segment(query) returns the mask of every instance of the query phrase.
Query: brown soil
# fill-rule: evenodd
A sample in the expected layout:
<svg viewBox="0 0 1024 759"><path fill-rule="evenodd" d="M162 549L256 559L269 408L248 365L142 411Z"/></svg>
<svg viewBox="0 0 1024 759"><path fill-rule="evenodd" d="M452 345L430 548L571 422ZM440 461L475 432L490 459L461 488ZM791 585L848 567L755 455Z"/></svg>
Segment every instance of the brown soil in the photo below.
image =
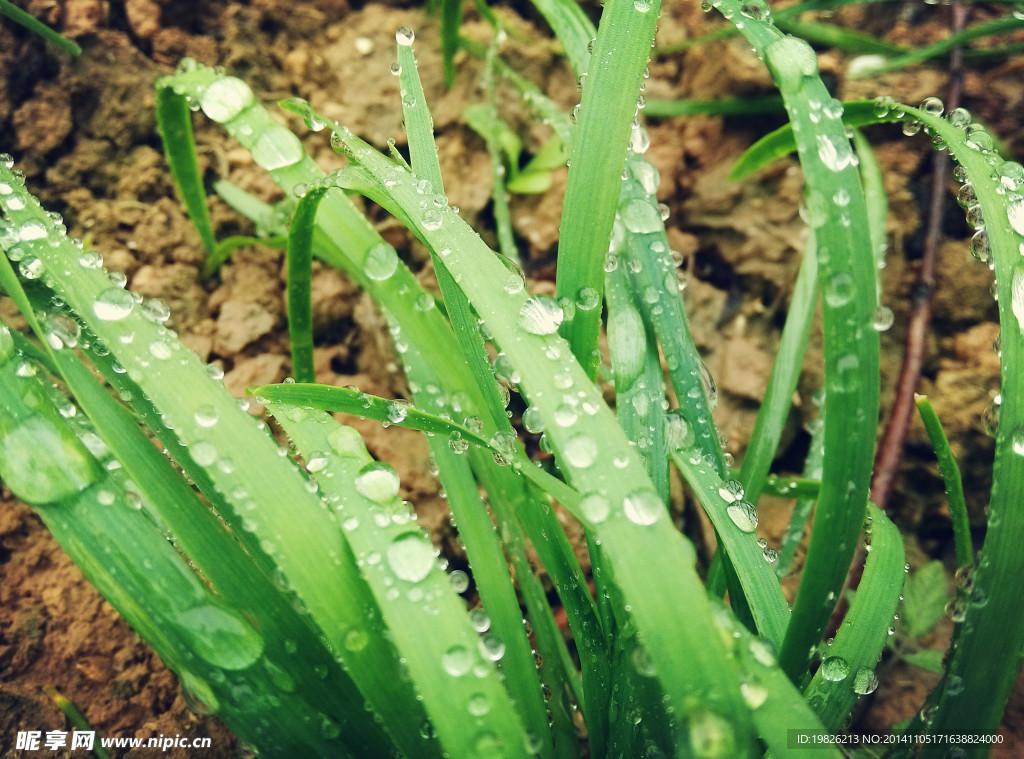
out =
<svg viewBox="0 0 1024 759"><path fill-rule="evenodd" d="M282 254L266 248L242 248L215 278L204 282L199 275L202 245L177 201L162 155L153 114L153 82L188 55L246 78L265 102L298 94L379 146L402 137L397 81L386 73L394 57L394 30L403 23L417 28L420 69L432 108L450 200L473 225L486 227L489 217L489 164L481 141L460 122L463 106L479 97L477 62L461 55L456 85L446 92L441 82L437 22L401 0L355 8L345 0L188 3L181 0L29 0L17 3L82 44L84 54L75 60L0 19L0 152L11 152L46 206L63 214L72 234L90 238L110 268L126 272L133 290L165 300L173 310L172 325L202 358L223 364L227 387L240 396L248 385L282 380L291 371L284 326ZM751 181L731 185L724 176L741 151L776 122L698 117L652 121L650 157L661 172L660 199L671 207L670 238L691 271L687 295L694 336L723 393L716 417L734 455L742 455L763 390L804 238L796 209L803 182L793 160L780 161ZM237 755L234 737L214 719L191 713L172 674L84 581L29 509L8 499L0 508L0 742L4 757L20 755L12 746L17 729L66 729L64 717L41 690L50 684L66 694L103 736L212 736L208 759ZM922 391L931 396L962 464L973 526L981 539L993 445L982 429L982 412L998 388L998 361L991 347L998 330L988 270L968 258L964 217L950 200L940 261L940 282ZM314 281L318 379L393 396L404 389L386 331L371 303L341 275L318 265ZM896 313L896 326L883 336L883 408L888 408L902 353L908 297L921 249L923 201L931 152L923 142L880 128L871 132L891 196L890 249L884 300ZM772 92L764 67L735 39L652 62L648 98L708 98ZM891 511L907 535L913 562L951 555L951 522L923 429L914 425ZM370 452L400 467L404 490L439 543L454 545L425 445L412 433L363 424ZM1024 153L1019 59L967 72L964 106L993 127L1015 155ZM506 56L568 109L577 98L571 74L531 11L526 22L504 7L510 34ZM516 233L539 289L552 279L563 171L548 194L513 198ZM846 57L825 51L821 68L843 98L887 94L910 104L943 91L947 74L939 68L920 68L858 83L845 81ZM876 5L842 12L842 22L908 44L923 44L944 35L945 10ZM196 120L200 157L208 179L224 177L271 200L278 192L214 124ZM931 683L930 676L905 664L890 664L864 724L875 731L914 713ZM809 395L820 385L820 341L813 339L782 461L794 465L805 442L800 422L814 414ZM658 42L667 45L711 30L711 19L691 3L666 3ZM378 217L382 230L417 270L427 257L395 223ZM762 509L765 538L778 539L788 512L783 501ZM219 235L252 231L216 199L213 212ZM314 134L305 144L325 168L338 163L326 140ZM484 27L468 9L467 33L487 39ZM948 629L927 642L939 648ZM1018 692L1009 714L1023 709ZM11 303L0 300L5 319Z"/></svg>

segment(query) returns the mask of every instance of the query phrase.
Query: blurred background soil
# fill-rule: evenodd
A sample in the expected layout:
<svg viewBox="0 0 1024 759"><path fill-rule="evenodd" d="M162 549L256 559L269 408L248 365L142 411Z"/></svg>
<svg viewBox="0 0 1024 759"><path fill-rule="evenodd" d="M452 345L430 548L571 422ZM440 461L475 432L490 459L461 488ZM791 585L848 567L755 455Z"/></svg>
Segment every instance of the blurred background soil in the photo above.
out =
<svg viewBox="0 0 1024 759"><path fill-rule="evenodd" d="M482 141L462 122L463 107L481 99L479 62L460 53L456 85L445 91L441 78L437 21L409 2L314 1L26 0L16 3L80 43L84 54L75 60L0 18L0 152L11 152L46 207L63 215L71 234L90 240L110 268L127 273L131 288L169 303L171 325L197 354L224 367L226 387L240 397L248 385L280 381L290 373L283 295L283 254L265 247L241 248L215 277L201 279L202 245L175 197L155 126L153 84L186 55L244 78L264 103L297 94L378 146L403 139L397 79L387 73L394 56L394 31L403 24L416 28L420 72L432 110L450 202L486 236L492 228L489 162ZM794 159L781 160L741 184L727 181L728 168L752 141L781 123L778 117L693 118L649 119L651 160L661 172L659 199L670 207L669 240L684 257L691 329L722 394L715 416L737 460L742 456L770 368L807 232L796 211L803 180ZM0 521L0 756L11 757L17 729L66 729L64 717L41 690L51 684L73 700L102 736L211 736L207 759L239 755L233 736L213 718L191 712L174 677L82 578L31 512L2 491ZM984 431L984 410L998 390L997 319L989 270L968 255L969 231L950 191L946 204L933 323L920 391L931 396L962 467L976 545L982 536L994 442ZM867 130L884 171L890 206L883 302L896 314L894 327L882 335L883 411L889 408L902 357L909 297L921 251L931 152L925 137L907 139L893 126ZM338 272L316 264L313 292L318 380L396 398L405 390L384 324L370 302ZM738 36L651 61L647 98L714 98L773 93L766 71ZM941 480L923 429L914 422L890 510L906 536L913 566L936 557L951 565L952 532ZM458 550L425 446L415 434L352 420L375 456L399 467L404 492L439 545L454 555ZM994 130L1016 157L1024 156L1024 57L967 68L962 105ZM510 34L502 49L506 59L569 110L578 97L572 75L537 14L525 3L497 6ZM535 290L551 289L564 169L545 195L512 198L516 237ZM845 75L850 57L823 50L820 66L836 97L888 96L910 104L945 91L948 74L940 63L854 82ZM949 9L906 2L845 9L834 20L911 47L946 35ZM936 677L901 662L887 662L860 729L881 731L918 709ZM224 177L270 201L281 194L215 124L195 119L200 161L208 182ZM820 335L814 336L777 468L796 471L808 446L803 424L817 413L810 396L821 386ZM724 25L693 2L672 2L664 7L657 44L672 45ZM430 278L427 251L377 209L373 218L413 269ZM780 538L791 504L781 500L761 506L761 531L771 544ZM548 136L508 97L507 118L523 128L527 147L537 149ZM218 237L253 231L216 198L211 201ZM328 170L341 164L323 135L310 135L291 117L312 155ZM467 8L465 34L487 42L490 30ZM1018 687L1005 721L1020 730L1023 704ZM942 648L952 627L947 619L924 644ZM0 313L11 318L11 302L0 298ZM595 20L600 6L588 1L584 6Z"/></svg>

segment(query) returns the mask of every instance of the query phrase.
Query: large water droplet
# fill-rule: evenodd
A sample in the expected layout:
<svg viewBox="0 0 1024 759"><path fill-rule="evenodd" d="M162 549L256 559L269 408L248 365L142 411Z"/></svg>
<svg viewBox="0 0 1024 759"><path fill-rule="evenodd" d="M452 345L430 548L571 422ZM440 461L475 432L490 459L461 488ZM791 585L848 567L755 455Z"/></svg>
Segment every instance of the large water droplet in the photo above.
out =
<svg viewBox="0 0 1024 759"><path fill-rule="evenodd" d="M242 111L255 103L255 98L252 91L246 83L240 79L230 76L218 79L209 85L199 97L199 104L204 112L210 119L219 123L225 123L237 117Z"/></svg>
<svg viewBox="0 0 1024 759"><path fill-rule="evenodd" d="M97 479L100 471L97 462L69 429L60 426L45 415L38 414L20 420L0 422L0 478L17 497L30 504L42 505L66 500L80 492Z"/></svg>
<svg viewBox="0 0 1024 759"><path fill-rule="evenodd" d="M263 651L264 643L259 633L239 615L212 604L206 604L186 611L177 618L182 631L190 641L192 650L209 663L226 670L239 670L247 668L258 660Z"/></svg>
<svg viewBox="0 0 1024 759"><path fill-rule="evenodd" d="M435 565L434 548L427 538L419 532L408 532L399 536L387 547L387 561L397 577L408 582L417 583L425 579Z"/></svg>
<svg viewBox="0 0 1024 759"><path fill-rule="evenodd" d="M1024 197L1018 197L1007 205L1007 217L1012 228L1020 235L1024 235Z"/></svg>
<svg viewBox="0 0 1024 759"><path fill-rule="evenodd" d="M632 522L639 525L651 525L655 523L661 514L665 513L666 509L660 498L652 491L643 490L632 493L625 498L623 506L626 517Z"/></svg>
<svg viewBox="0 0 1024 759"><path fill-rule="evenodd" d="M601 523L607 518L610 512L610 503L607 497L599 493L594 493L584 497L580 503L580 507L585 517L593 523Z"/></svg>
<svg viewBox="0 0 1024 759"><path fill-rule="evenodd" d="M442 656L442 665L445 671L450 675L454 677L460 677L468 673L472 665L473 659L471 653L466 647L459 645L455 645L448 649Z"/></svg>
<svg viewBox="0 0 1024 759"><path fill-rule="evenodd" d="M877 677L872 669L868 667L860 667L856 672L853 683L853 691L860 695L866 695L871 693L877 689L879 682Z"/></svg>
<svg viewBox="0 0 1024 759"><path fill-rule="evenodd" d="M405 26L401 26L396 33L396 40L400 46L411 46L415 40L415 34L412 28Z"/></svg>
<svg viewBox="0 0 1024 759"><path fill-rule="evenodd" d="M837 271L830 277L825 294L825 299L829 306L836 308L844 306L850 302L854 295L855 290L853 277L848 273L843 271Z"/></svg>
<svg viewBox="0 0 1024 759"><path fill-rule="evenodd" d="M94 314L100 319L106 321L116 321L127 317L131 312L135 303L131 293L118 287L110 287L100 293L93 305Z"/></svg>
<svg viewBox="0 0 1024 759"><path fill-rule="evenodd" d="M538 335L546 335L555 333L563 321L564 315L562 309L553 298L546 296L533 296L526 301L520 310L519 325L527 332Z"/></svg>
<svg viewBox="0 0 1024 759"><path fill-rule="evenodd" d="M819 158L826 168L836 172L842 171L850 166L855 165L856 159L849 142L844 136L829 134L817 135L817 150Z"/></svg>
<svg viewBox="0 0 1024 759"><path fill-rule="evenodd" d="M587 468L593 465L598 453L598 449L597 445L591 437L585 434L581 434L574 437L566 443L564 451L567 462L572 466L580 468Z"/></svg>
<svg viewBox="0 0 1024 759"><path fill-rule="evenodd" d="M734 502L728 506L727 513L733 523L743 532L748 533L752 532L756 529L758 522L758 518L756 508L750 503L743 500L739 500Z"/></svg>
<svg viewBox="0 0 1024 759"><path fill-rule="evenodd" d="M639 198L628 202L622 210L622 220L626 228L631 232L637 234L658 232L662 227L662 222L660 213L657 207L647 200Z"/></svg>
<svg viewBox="0 0 1024 759"><path fill-rule="evenodd" d="M394 468L383 462L373 462L369 463L361 469L354 482L356 490L367 499L376 503L386 503L397 497L400 484L399 478Z"/></svg>
<svg viewBox="0 0 1024 759"><path fill-rule="evenodd" d="M364 274L370 279L376 281L383 281L391 277L397 269L399 261L396 251L392 246L384 242L380 242L371 247L367 252L363 267Z"/></svg>
<svg viewBox="0 0 1024 759"><path fill-rule="evenodd" d="M1024 266L1019 266L1014 269L1011 284L1011 309L1018 322L1019 329L1024 333Z"/></svg>
<svg viewBox="0 0 1024 759"><path fill-rule="evenodd" d="M834 682L838 682L844 680L849 673L849 666L845 659L839 656L831 656L826 658L822 661L820 671L824 679Z"/></svg>

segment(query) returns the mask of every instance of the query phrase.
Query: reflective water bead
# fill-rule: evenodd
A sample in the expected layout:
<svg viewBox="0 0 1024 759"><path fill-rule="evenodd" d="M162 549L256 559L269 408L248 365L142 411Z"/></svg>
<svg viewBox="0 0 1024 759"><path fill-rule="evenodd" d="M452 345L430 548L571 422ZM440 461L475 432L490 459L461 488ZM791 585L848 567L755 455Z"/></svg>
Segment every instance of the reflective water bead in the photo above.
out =
<svg viewBox="0 0 1024 759"><path fill-rule="evenodd" d="M880 304L875 310L872 325L874 329L880 332L884 332L891 328L894 322L895 318L894 314L891 308Z"/></svg>
<svg viewBox="0 0 1024 759"><path fill-rule="evenodd" d="M399 491L400 483L398 476L394 468L383 462L374 461L367 464L361 469L354 482L356 490L367 499L376 503L386 503L397 497Z"/></svg>
<svg viewBox="0 0 1024 759"><path fill-rule="evenodd" d="M435 564L435 554L433 546L427 538L420 532L408 532L400 535L389 545L386 554L388 563L397 577L408 582L417 583L426 578Z"/></svg>
<svg viewBox="0 0 1024 759"><path fill-rule="evenodd" d="M565 445L564 453L566 459L570 465L579 468L587 468L593 465L598 455L598 447L592 438L585 434L581 434L570 439Z"/></svg>
<svg viewBox="0 0 1024 759"><path fill-rule="evenodd" d="M1010 224L1014 231L1021 235L1024 235L1024 197L1017 197L1007 205L1007 217Z"/></svg>
<svg viewBox="0 0 1024 759"><path fill-rule="evenodd" d="M756 508L749 502L743 500L739 500L730 504L727 509L727 513L733 523L743 532L748 533L752 532L756 529L758 522L758 518Z"/></svg>
<svg viewBox="0 0 1024 759"><path fill-rule="evenodd" d="M288 129L278 124L265 129L256 140L251 150L253 160L260 166L269 171L283 168L299 162L306 155L298 137Z"/></svg>
<svg viewBox="0 0 1024 759"><path fill-rule="evenodd" d="M853 277L849 273L842 271L833 273L828 282L825 293L825 299L829 306L836 308L844 306L851 301L855 292Z"/></svg>
<svg viewBox="0 0 1024 759"><path fill-rule="evenodd" d="M745 493L742 483L736 480L726 480L718 488L719 495L728 503L732 503L743 499Z"/></svg>
<svg viewBox="0 0 1024 759"><path fill-rule="evenodd" d="M937 97L927 97L920 103L919 108L923 111L937 117L942 115L944 108L944 104L942 100Z"/></svg>
<svg viewBox="0 0 1024 759"><path fill-rule="evenodd" d="M991 260L991 252L988 234L985 229L979 229L973 236L970 242L969 250L972 256L983 263L988 264Z"/></svg>
<svg viewBox="0 0 1024 759"><path fill-rule="evenodd" d="M849 666L844 658L837 656L831 656L826 658L822 661L820 671L824 679L834 682L838 682L844 680L847 676L849 672Z"/></svg>
<svg viewBox="0 0 1024 759"><path fill-rule="evenodd" d="M396 33L396 41L403 46L411 46L415 40L415 33L409 26L401 26Z"/></svg>
<svg viewBox="0 0 1024 759"><path fill-rule="evenodd" d="M255 103L255 97L250 87L243 81L235 77L223 77L211 83L199 96L199 104L203 111L210 119L219 123L225 123L237 117L242 111Z"/></svg>
<svg viewBox="0 0 1024 759"><path fill-rule="evenodd" d="M860 667L855 674L853 684L853 691L859 695L867 695L873 692L877 689L879 682L877 677L872 669L868 667Z"/></svg>
<svg viewBox="0 0 1024 759"><path fill-rule="evenodd" d="M395 249L384 241L374 245L368 250L363 265L363 272L370 279L376 281L383 281L391 277L398 268L399 260Z"/></svg>
<svg viewBox="0 0 1024 759"><path fill-rule="evenodd" d="M106 321L115 321L123 319L131 313L135 303L130 292L115 286L107 289L100 293L93 305L94 314L100 319Z"/></svg>
<svg viewBox="0 0 1024 759"><path fill-rule="evenodd" d="M562 309L554 299L549 296L533 296L528 299L520 309L519 326L529 333L537 335L548 335L556 332L564 319L564 314Z"/></svg>
<svg viewBox="0 0 1024 759"><path fill-rule="evenodd" d="M660 498L652 491L643 490L632 493L626 497L623 503L624 512L627 518L635 524L645 526L654 524L662 513L666 511L665 507Z"/></svg>
<svg viewBox="0 0 1024 759"><path fill-rule="evenodd" d="M947 121L956 128L961 129L965 129L971 122L971 113L965 108L959 107L951 110L946 116Z"/></svg>

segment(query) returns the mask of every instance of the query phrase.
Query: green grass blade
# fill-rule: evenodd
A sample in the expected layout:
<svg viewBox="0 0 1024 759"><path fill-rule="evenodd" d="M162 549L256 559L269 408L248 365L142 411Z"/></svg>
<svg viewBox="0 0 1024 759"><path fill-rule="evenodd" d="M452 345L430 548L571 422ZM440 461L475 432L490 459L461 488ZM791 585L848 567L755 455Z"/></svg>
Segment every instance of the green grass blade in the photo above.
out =
<svg viewBox="0 0 1024 759"><path fill-rule="evenodd" d="M190 217L195 225L208 256L212 256L216 248L216 241L198 164L188 102L171 88L158 88L156 95L156 109L157 123L169 165Z"/></svg>
<svg viewBox="0 0 1024 759"><path fill-rule="evenodd" d="M736 746L746 747L749 735L747 717L737 690L723 687L718 677L722 664L710 623L707 598L694 573L692 549L671 526L650 481L596 387L572 357L567 345L553 333L558 327L557 313L542 300L502 290L505 268L474 232L449 210L437 225L420 220L414 178L344 129L336 127L335 134L345 143L348 154L357 162L340 172L339 181L414 223L414 230L434 251L448 251L441 259L521 376L520 390L545 421L549 439L571 484L584 489L583 511L614 568L614 583L630 600L630 620L649 652L656 676L652 683L662 687L683 728L690 712L686 694L714 683L711 709L732 715ZM551 392L553 376L563 388L572 387L575 423L570 426L560 409L563 393ZM668 606L647 592L654 582L677 600Z"/></svg>
<svg viewBox="0 0 1024 759"><path fill-rule="evenodd" d="M655 99L651 98L647 99L644 111L647 117L674 117L700 114L714 116L723 116L769 114L784 114L784 107L782 99L775 95L705 100L682 99L674 100Z"/></svg>
<svg viewBox="0 0 1024 759"><path fill-rule="evenodd" d="M800 21L788 19L781 19L776 15L775 20L779 29L789 34L800 37L815 45L841 50L851 53L868 54L879 54L892 57L907 54L906 48L889 43L872 35L840 27L835 25L812 21Z"/></svg>
<svg viewBox="0 0 1024 759"><path fill-rule="evenodd" d="M615 379L616 401L616 415L629 439L637 442L640 454L663 502L667 505L669 498L669 478L665 415L666 402L659 351L650 325L645 325L635 303L624 266L606 273L606 300L608 308L608 343Z"/></svg>
<svg viewBox="0 0 1024 759"><path fill-rule="evenodd" d="M291 349L293 377L298 382L315 382L313 358L312 287L312 248L317 210L328 188L317 187L307 191L297 205L289 228L287 250L287 302L289 337Z"/></svg>
<svg viewBox="0 0 1024 759"><path fill-rule="evenodd" d="M832 99L818 75L817 57L806 42L784 35L735 0L720 0L717 6L730 21L742 23L741 32L765 60L783 96L792 123L798 126L797 147L805 177L809 222L816 232L820 281L822 285L825 346L826 418L845 422L825 425L825 449L846 451L846 455L825 458L821 488L807 562L780 657L782 667L795 682L803 676L843 584L854 553L867 502L878 417L879 391L879 339L872 326L877 305L874 258L869 239L859 232L867 227L866 202L854 154L845 133L842 104ZM837 213L827 212L832 204L842 209Z"/></svg>
<svg viewBox="0 0 1024 759"><path fill-rule="evenodd" d="M603 291L603 263L607 252L620 190L619 178L624 167L634 116L660 8L660 0L609 0L604 7L602 20L589 66L570 155L570 165L562 214L558 256L557 295L575 302L582 290ZM577 312L562 330L590 377L594 377L601 358L597 348L600 314L593 310Z"/></svg>
<svg viewBox="0 0 1024 759"><path fill-rule="evenodd" d="M692 486L711 520L732 564L749 605L759 636L772 644L777 651L781 648L789 619L789 609L771 565L766 558L766 551L758 544L754 531L757 524L756 507L743 499L743 494L730 489L707 463L696 448L681 446L672 451L673 460Z"/></svg>
<svg viewBox="0 0 1024 759"><path fill-rule="evenodd" d="M799 495L785 533L781 542L776 565L776 573L781 578L789 572L797 548L803 539L805 529L817 499L817 491L809 495ZM824 434L823 411L819 411L820 417L807 424L811 438L808 454L805 462L803 474L806 479L821 481L824 453Z"/></svg>
<svg viewBox="0 0 1024 759"><path fill-rule="evenodd" d="M0 14L9 18L50 43L75 56L79 55L83 52L77 43L64 37L50 27L7 0L0 0Z"/></svg>
<svg viewBox="0 0 1024 759"><path fill-rule="evenodd" d="M857 72L854 77L861 78L904 68L942 55L973 40L991 35L1010 33L1024 28L1024 20L1013 15L981 22L949 36L939 41L908 52L903 55L892 58L884 65L869 70Z"/></svg>
<svg viewBox="0 0 1024 759"><path fill-rule="evenodd" d="M745 178L775 160L791 153L796 149L791 125L786 124L757 141L740 157L729 173L729 179L735 181ZM844 101L842 119L847 126L856 127L899 120L898 112L874 100Z"/></svg>
<svg viewBox="0 0 1024 759"><path fill-rule="evenodd" d="M832 643L825 651L822 664L803 693L828 730L837 731L841 729L857 698L873 691L878 683L874 672L888 637L888 630L898 606L903 585L905 556L901 537L895 525L875 505L869 505L868 525L866 529L866 545L869 550L862 578L850 607Z"/></svg>
<svg viewBox="0 0 1024 759"><path fill-rule="evenodd" d="M234 494L222 515L251 555L266 566L270 556L319 625L329 644L346 658L346 666L370 702L384 714L386 704L404 703L409 715L421 712L410 686L397 676L397 665L385 640L375 638L361 651L346 655L345 634L368 624L362 598L366 589L333 518L321 508L320 500L306 489L307 481L288 459L280 457L278 445L263 433L221 385L212 380L206 367L160 324L146 317L129 293L112 283L105 270L75 264L82 258L80 250L57 229L4 161L0 161L0 180L13 189L0 200L27 256L37 258L41 268L51 273L54 290L119 364L164 418L188 453L188 462L203 472L219 493ZM399 721L389 726L400 745L424 751L424 740L414 727ZM305 560L310 553L335 558L328 583L321 568ZM19 199L23 208L12 207L11 199ZM280 503L289 503L287 512L280 510ZM394 672L381 681L381 672Z"/></svg>
<svg viewBox="0 0 1024 759"><path fill-rule="evenodd" d="M792 404L792 398L798 382L818 300L817 255L815 233L811 231L804 252L776 356L739 476L749 501L756 504L762 491L769 469L777 451L782 432Z"/></svg>
<svg viewBox="0 0 1024 759"><path fill-rule="evenodd" d="M641 156L634 153L627 160L627 176L621 183L618 219L624 237L627 260L622 263L630 269L634 291L642 294L639 304L649 322L653 324L664 355L666 367L686 424L692 428L701 452L715 463L719 476L725 479L728 471L719 435L711 413L717 401L717 389L692 340L676 266L673 260L655 194L659 182L657 170Z"/></svg>
<svg viewBox="0 0 1024 759"><path fill-rule="evenodd" d="M961 477L959 468L937 415L930 401L926 396L915 395L915 403L938 460L939 470L942 477L949 502L949 510L953 526L957 567L971 567L974 562L974 554L967 511Z"/></svg>
<svg viewBox="0 0 1024 759"><path fill-rule="evenodd" d="M397 61L400 68L399 78L401 89L403 118L409 139L410 163L414 173L429 184L424 188L424 193L433 193L435 204L443 197L444 191L437 150L433 137L433 124L418 73L412 46L414 36L411 29L404 27L397 32ZM445 198L441 205L448 205Z"/></svg>
<svg viewBox="0 0 1024 759"><path fill-rule="evenodd" d="M451 87L454 82L456 72L454 58L459 46L459 33L462 20L462 0L442 0L441 23L441 45L444 79L447 87Z"/></svg>
<svg viewBox="0 0 1024 759"><path fill-rule="evenodd" d="M993 139L986 131L968 127L966 132L948 121L918 109L906 108L906 118L919 120L934 132L964 169L985 220L984 235L974 245L987 251L994 263L1001 325L1001 390L1003 398L998 429L988 527L963 624L963 631L952 650L946 680L962 683L962 689L945 688L928 729L928 734L994 734L1017 672L1017 658L1024 643L1024 607L1019 603L1018 582L1024 570L1024 556L1019 549L1019 536L1024 528L1024 514L1018 505L1024 501L1024 456L1019 455L1024 429L1024 273L1020 252L1024 243L1024 197L1018 177L1019 165L1005 162L992 150ZM922 756L938 756L943 749L924 748Z"/></svg>
<svg viewBox="0 0 1024 759"><path fill-rule="evenodd" d="M534 6L544 17L562 45L577 78L587 72L589 60L588 46L597 35L597 31L579 5L571 0L532 0Z"/></svg>
<svg viewBox="0 0 1024 759"><path fill-rule="evenodd" d="M268 409L278 419L307 459L307 468L315 469L322 492L338 511L346 537L366 577L394 641L425 708L436 736L447 752L457 756L479 755L498 746L522 745L524 731L494 667L481 654L495 649L482 645L445 573L437 565L436 552L425 532L413 524L414 514L398 498L399 479L391 467L372 460L355 430L334 424L324 413L270 403Z"/></svg>

